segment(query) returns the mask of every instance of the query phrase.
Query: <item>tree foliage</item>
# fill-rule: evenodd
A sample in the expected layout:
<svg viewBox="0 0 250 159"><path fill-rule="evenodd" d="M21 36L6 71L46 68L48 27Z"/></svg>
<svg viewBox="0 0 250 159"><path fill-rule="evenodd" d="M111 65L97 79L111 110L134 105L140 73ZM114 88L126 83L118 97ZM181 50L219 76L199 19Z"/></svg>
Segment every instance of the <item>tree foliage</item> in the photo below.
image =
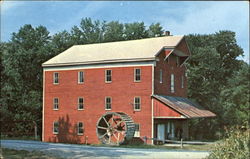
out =
<svg viewBox="0 0 250 159"><path fill-rule="evenodd" d="M238 45L235 39L235 33L230 31L221 31L214 34L206 35L191 35L187 36L187 39L192 55L187 65L188 69L188 96L195 100L206 108L217 114L216 118L211 120L205 119L198 120L191 122L191 126L196 128L191 130L191 134L206 134L207 138L215 137L215 132L220 131L224 132L222 127L233 125L242 125L244 120L246 120L247 112L246 110L249 109L249 90L247 89L249 86L249 65L236 58L243 55L243 50ZM237 95L238 101L234 100ZM238 116L238 120L234 120L237 118Z"/></svg>
<svg viewBox="0 0 250 159"><path fill-rule="evenodd" d="M250 135L250 131L249 127L245 128L235 128L227 131L226 134L226 139L223 140L216 144L209 156L208 155L207 159L244 159L249 158L250 152L249 153L250 142L250 138L249 133Z"/></svg>
<svg viewBox="0 0 250 159"><path fill-rule="evenodd" d="M14 125L16 134L28 130L24 127L34 121L41 125L41 116L42 94L42 70L41 65L47 58L47 48L50 42L50 38L49 33L45 27L41 26L34 28L30 25L25 25L21 27L18 33L13 33L12 37L11 42L4 44L4 48L2 54L2 61L4 78L1 82L1 121L5 121L1 123L3 129L4 124L9 124L14 122L12 121L29 121L20 128L20 124ZM6 131L14 131L12 129Z"/></svg>

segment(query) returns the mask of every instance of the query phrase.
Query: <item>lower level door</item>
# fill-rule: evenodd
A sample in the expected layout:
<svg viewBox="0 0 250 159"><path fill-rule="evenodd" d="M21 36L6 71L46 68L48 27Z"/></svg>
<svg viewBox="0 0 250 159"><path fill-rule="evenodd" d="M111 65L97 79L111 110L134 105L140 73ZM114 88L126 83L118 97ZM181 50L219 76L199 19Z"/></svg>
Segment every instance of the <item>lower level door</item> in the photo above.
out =
<svg viewBox="0 0 250 159"><path fill-rule="evenodd" d="M165 139L165 124L158 124L157 127L157 139L160 140L164 141Z"/></svg>

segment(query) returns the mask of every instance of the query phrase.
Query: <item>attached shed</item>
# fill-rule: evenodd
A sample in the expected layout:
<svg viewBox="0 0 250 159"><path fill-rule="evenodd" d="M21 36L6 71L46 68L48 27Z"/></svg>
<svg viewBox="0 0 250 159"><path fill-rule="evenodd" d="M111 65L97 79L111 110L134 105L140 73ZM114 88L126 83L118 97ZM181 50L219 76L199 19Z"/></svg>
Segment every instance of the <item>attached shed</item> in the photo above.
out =
<svg viewBox="0 0 250 159"><path fill-rule="evenodd" d="M205 109L201 106L187 98L181 97L168 96L160 95L153 95L152 98L153 98L154 110L154 125L155 137L159 139L159 140L174 139L178 139L182 138L187 139L188 137L188 121L189 119L200 118L215 117L216 115L210 111Z"/></svg>

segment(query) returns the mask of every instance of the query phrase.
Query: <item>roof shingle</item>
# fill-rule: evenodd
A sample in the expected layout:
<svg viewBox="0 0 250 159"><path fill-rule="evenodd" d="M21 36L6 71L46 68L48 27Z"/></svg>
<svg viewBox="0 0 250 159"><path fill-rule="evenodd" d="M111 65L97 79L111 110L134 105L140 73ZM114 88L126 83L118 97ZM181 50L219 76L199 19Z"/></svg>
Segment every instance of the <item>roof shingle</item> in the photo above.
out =
<svg viewBox="0 0 250 159"><path fill-rule="evenodd" d="M182 114L188 118L194 118L211 117L215 117L216 115L210 111L205 109L196 103L186 98L180 97L167 96L159 95L153 95L152 97L156 98L157 99L173 109Z"/></svg>
<svg viewBox="0 0 250 159"><path fill-rule="evenodd" d="M185 36L167 36L163 37L150 38L137 40L124 41L116 42L102 43L82 45L77 45L73 46L56 56L41 65L45 67L48 66L71 65L83 64L98 63L116 62L137 61L154 60L157 53L163 48L175 48L183 38Z"/></svg>

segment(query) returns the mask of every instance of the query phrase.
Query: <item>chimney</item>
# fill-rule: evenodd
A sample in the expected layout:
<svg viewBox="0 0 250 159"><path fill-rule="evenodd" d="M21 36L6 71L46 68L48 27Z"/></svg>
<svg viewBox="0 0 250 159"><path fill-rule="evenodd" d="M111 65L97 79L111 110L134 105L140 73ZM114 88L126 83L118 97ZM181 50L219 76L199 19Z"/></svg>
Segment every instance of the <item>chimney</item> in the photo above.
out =
<svg viewBox="0 0 250 159"><path fill-rule="evenodd" d="M163 35L166 36L170 36L170 31L165 31Z"/></svg>

